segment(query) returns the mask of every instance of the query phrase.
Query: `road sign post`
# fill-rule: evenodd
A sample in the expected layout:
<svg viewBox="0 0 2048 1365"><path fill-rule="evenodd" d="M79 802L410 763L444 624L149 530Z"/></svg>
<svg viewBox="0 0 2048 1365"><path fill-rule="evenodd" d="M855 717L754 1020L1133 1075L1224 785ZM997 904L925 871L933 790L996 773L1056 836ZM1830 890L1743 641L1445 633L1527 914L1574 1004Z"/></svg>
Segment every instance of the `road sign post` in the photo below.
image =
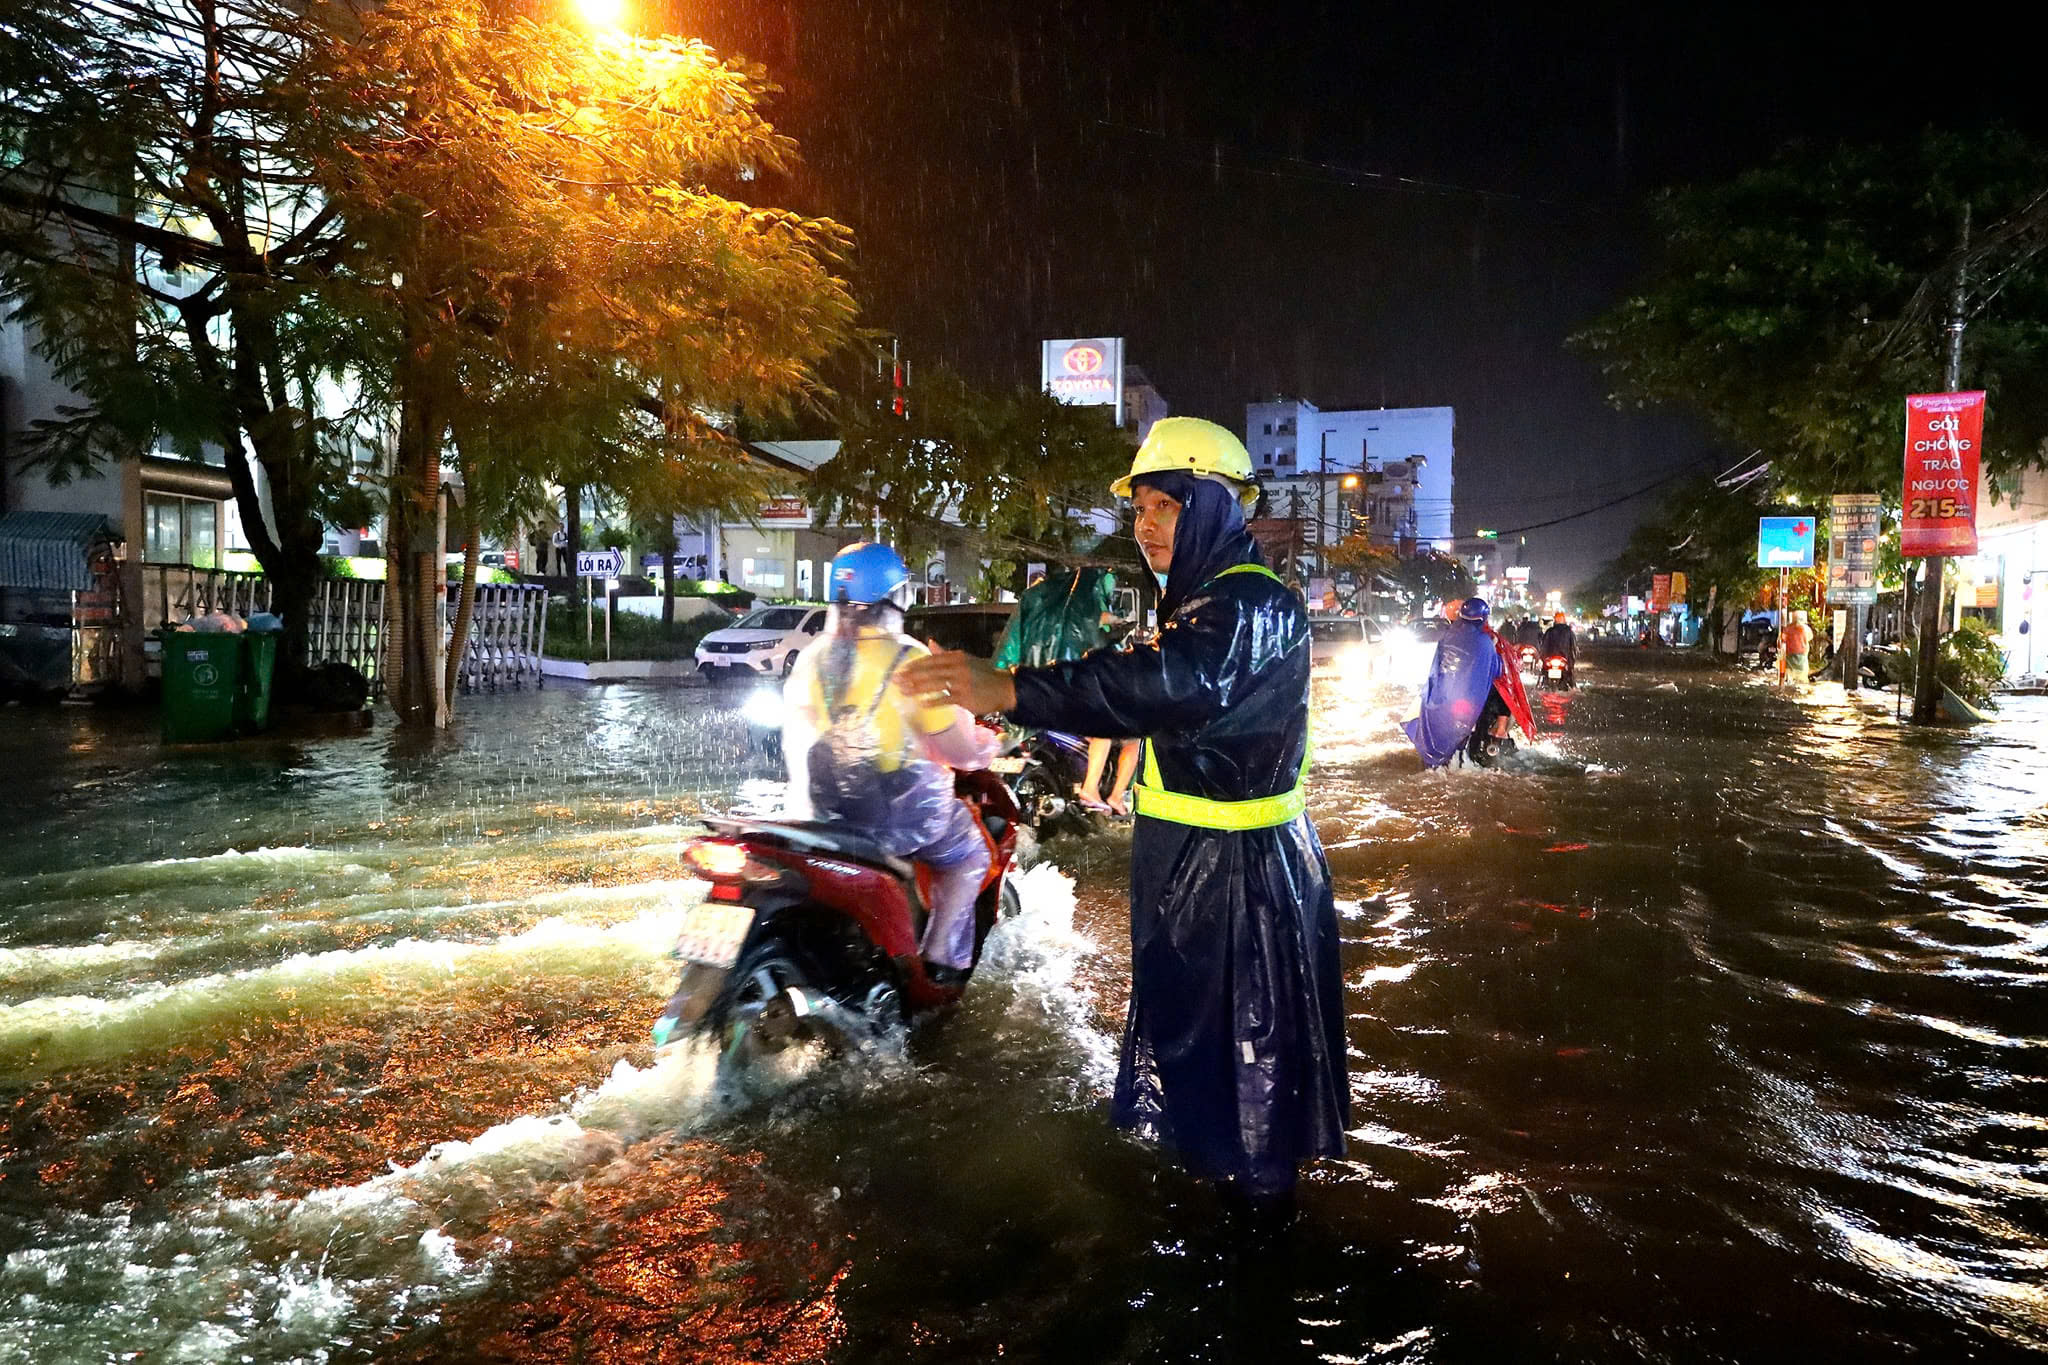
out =
<svg viewBox="0 0 2048 1365"><path fill-rule="evenodd" d="M1831 537L1827 579L1829 601L1847 606L1847 620L1843 638L1837 641L1837 652L1842 655L1842 679L1845 690L1856 691L1860 685L1860 658L1864 628L1864 608L1875 604L1878 542L1881 528L1881 500L1877 494L1837 494L1831 499L1830 516Z"/></svg>
<svg viewBox="0 0 2048 1365"><path fill-rule="evenodd" d="M615 581L623 572L625 559L623 551L616 549L591 551L578 551L576 555L576 577L590 580L585 594L586 604L586 645L593 643L594 629L594 602L592 598L598 578ZM611 601L608 594L606 615L607 659L610 655Z"/></svg>
<svg viewBox="0 0 2048 1365"><path fill-rule="evenodd" d="M1789 575L1792 570L1812 567L1814 563L1815 529L1813 517L1800 515L1759 518L1757 561L1758 567L1778 569L1777 615L1778 646L1777 675L1781 683L1788 679L1786 636L1791 620L1789 605Z"/></svg>

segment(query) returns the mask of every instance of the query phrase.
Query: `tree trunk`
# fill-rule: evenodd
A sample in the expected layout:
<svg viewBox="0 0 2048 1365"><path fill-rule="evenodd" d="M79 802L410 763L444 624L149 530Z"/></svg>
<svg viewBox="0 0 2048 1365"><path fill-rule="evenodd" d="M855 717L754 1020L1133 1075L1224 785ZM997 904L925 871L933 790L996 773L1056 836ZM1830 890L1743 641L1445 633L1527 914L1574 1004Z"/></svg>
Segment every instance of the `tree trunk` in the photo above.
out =
<svg viewBox="0 0 2048 1365"><path fill-rule="evenodd" d="M462 666L472 625L480 554L481 512L477 501L469 495L470 481L465 479L465 497L462 510L462 523L465 541L463 571L458 607L449 642L443 681L444 710L452 714L458 690Z"/></svg>
<svg viewBox="0 0 2048 1365"><path fill-rule="evenodd" d="M662 631L665 638L672 638L674 633L676 598L676 579L679 554L679 545L673 529L673 520L670 520L668 533L663 543L664 593L662 608Z"/></svg>
<svg viewBox="0 0 2048 1365"><path fill-rule="evenodd" d="M1942 557L1928 557L1924 562L1927 581L1920 595L1915 686L1911 718L1914 724L1933 724L1939 717L1941 684L1938 672L1940 639L1942 633L1943 577L1945 561Z"/></svg>
<svg viewBox="0 0 2048 1365"><path fill-rule="evenodd" d="M270 585L273 611L284 621L276 667L276 695L290 697L306 673L310 609L319 581L323 528L309 505L311 434L289 406L288 396L273 398L263 382L266 366L275 374L276 338L269 321L237 298L228 309L234 339L232 357L226 362L210 339L204 315L188 315L186 329L195 366L207 382L228 395L218 412L217 437L245 536ZM271 495L268 516L253 472L261 467Z"/></svg>
<svg viewBox="0 0 2048 1365"><path fill-rule="evenodd" d="M439 728L446 724L446 707L442 688L440 603L446 577L439 540L439 431L430 396L402 374L399 431L390 502L391 543L387 548L388 577L387 602L395 638L386 693L402 725L413 728Z"/></svg>
<svg viewBox="0 0 2048 1365"><path fill-rule="evenodd" d="M575 555L582 547L582 485L573 483L565 486L565 551L568 561L562 567L571 576L568 603L571 613L583 600L583 582L575 573Z"/></svg>

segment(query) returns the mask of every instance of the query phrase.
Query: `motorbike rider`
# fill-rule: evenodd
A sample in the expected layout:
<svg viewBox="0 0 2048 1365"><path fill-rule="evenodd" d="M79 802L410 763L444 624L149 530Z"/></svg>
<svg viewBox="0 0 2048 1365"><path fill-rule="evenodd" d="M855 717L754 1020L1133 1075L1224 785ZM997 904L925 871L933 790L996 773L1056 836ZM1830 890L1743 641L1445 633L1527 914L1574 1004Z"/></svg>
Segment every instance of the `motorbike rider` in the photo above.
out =
<svg viewBox="0 0 2048 1365"><path fill-rule="evenodd" d="M1490 738L1505 738L1511 718L1533 740L1534 725L1522 686L1514 646L1492 630L1488 622L1489 608L1484 599L1473 597L1459 603L1456 618L1440 638L1416 717L1402 725L1428 768L1443 767L1470 742L1476 748Z"/></svg>
<svg viewBox="0 0 2048 1365"><path fill-rule="evenodd" d="M1112 1110L1117 1124L1168 1147L1196 1174L1221 1183L1231 1204L1284 1217L1301 1161L1342 1152L1349 1093L1336 919L1327 863L1305 810L1311 637L1303 603L1264 564L1244 520L1258 496L1249 455L1230 431L1198 418L1160 419L1111 491L1134 501L1135 535L1147 566L1162 582L1159 631L1150 642L1005 674L963 655L943 653L911 666L907 687L980 710L1001 709L1017 722L1083 733L1147 738L1131 868L1132 987Z"/></svg>
<svg viewBox="0 0 2048 1365"><path fill-rule="evenodd" d="M1513 643L1521 647L1540 650L1544 632L1543 627L1532 612L1523 618L1514 628Z"/></svg>
<svg viewBox="0 0 2048 1365"><path fill-rule="evenodd" d="M1555 657L1562 657L1565 661L1565 681L1571 681L1575 672L1575 636L1563 611L1554 613L1553 624L1542 634L1540 646L1540 657L1545 660Z"/></svg>
<svg viewBox="0 0 2048 1365"><path fill-rule="evenodd" d="M787 810L794 818L842 819L895 856L908 858L932 868L931 914L921 947L929 977L938 985L959 985L972 965L976 900L990 868L990 847L966 804L957 799L951 769L985 769L997 751L997 737L960 706L921 703L903 688L900 669L928 651L901 631L910 582L905 562L886 544L858 543L844 547L832 561L828 583L832 605L825 630L798 656L785 684L784 749L790 775Z"/></svg>

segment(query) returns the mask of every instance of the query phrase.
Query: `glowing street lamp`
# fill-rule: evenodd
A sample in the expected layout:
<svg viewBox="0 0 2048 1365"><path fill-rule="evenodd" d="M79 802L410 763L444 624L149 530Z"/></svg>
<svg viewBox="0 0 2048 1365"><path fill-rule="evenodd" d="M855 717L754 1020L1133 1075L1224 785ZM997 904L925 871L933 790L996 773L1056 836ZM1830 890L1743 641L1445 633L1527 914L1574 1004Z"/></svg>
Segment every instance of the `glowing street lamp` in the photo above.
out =
<svg viewBox="0 0 2048 1365"><path fill-rule="evenodd" d="M576 0L577 7L585 23L592 28L613 29L620 27L624 21L626 9L624 0Z"/></svg>

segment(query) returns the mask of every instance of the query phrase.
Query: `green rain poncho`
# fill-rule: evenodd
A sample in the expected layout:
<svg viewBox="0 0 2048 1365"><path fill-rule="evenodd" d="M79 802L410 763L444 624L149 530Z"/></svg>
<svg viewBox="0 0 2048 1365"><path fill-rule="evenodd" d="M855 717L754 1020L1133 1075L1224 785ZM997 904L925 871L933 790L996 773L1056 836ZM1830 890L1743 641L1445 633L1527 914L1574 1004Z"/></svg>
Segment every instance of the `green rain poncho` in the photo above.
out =
<svg viewBox="0 0 2048 1365"><path fill-rule="evenodd" d="M1114 579L1102 568L1065 569L1056 567L1022 594L1016 616L1000 641L993 663L999 668L1038 667L1080 656L1109 642L1101 617L1111 609L1114 598Z"/></svg>

